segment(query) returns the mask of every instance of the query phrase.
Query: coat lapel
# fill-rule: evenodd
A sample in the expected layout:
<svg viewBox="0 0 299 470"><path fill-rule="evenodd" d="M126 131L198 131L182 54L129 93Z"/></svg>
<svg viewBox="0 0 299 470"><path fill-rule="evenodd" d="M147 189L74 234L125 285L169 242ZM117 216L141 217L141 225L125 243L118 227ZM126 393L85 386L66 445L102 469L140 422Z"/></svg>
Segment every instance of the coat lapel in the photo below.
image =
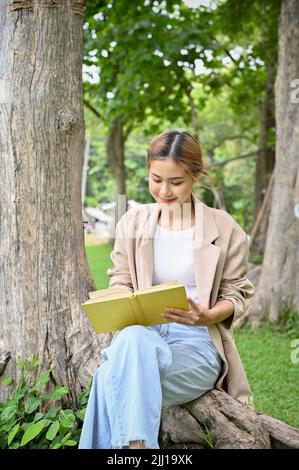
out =
<svg viewBox="0 0 299 470"><path fill-rule="evenodd" d="M212 213L207 206L197 199L193 193L192 194L195 206L195 220L196 226L194 243L193 247L194 269L197 290L201 304L207 308L210 308L210 297L213 285L216 270L221 248L212 243L218 238L219 234L215 220Z"/></svg>
<svg viewBox="0 0 299 470"><path fill-rule="evenodd" d="M143 289L152 286L153 274L153 239L158 220L160 209L159 205L154 203L147 206L147 210L145 214L143 214L144 219L142 221L141 226L140 237L137 237L137 242L139 246L137 248L137 253L138 289Z"/></svg>
<svg viewBox="0 0 299 470"><path fill-rule="evenodd" d="M195 227L193 243L194 268L196 285L201 304L207 308L210 308L210 296L221 248L212 244L212 243L219 235L213 214L209 210L207 206L197 199L193 192L191 194L195 208ZM142 214L143 218L140 228L140 236L137 236L137 253L138 289L143 289L152 286L153 272L153 239L159 216L161 209L157 203L147 205L147 212Z"/></svg>

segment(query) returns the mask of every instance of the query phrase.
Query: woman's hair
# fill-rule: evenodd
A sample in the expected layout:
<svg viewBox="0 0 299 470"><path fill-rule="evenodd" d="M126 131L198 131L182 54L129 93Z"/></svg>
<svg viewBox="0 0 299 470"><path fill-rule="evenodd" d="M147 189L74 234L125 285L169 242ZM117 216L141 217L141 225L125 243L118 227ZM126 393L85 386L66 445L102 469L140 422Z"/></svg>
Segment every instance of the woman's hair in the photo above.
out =
<svg viewBox="0 0 299 470"><path fill-rule="evenodd" d="M173 130L169 130L164 132L153 139L149 143L147 151L147 166L149 170L150 165L153 160L163 160L167 158L170 158L179 164L182 164L188 173L195 177L203 175L209 176L204 167L201 148L199 142L192 135L187 132L181 132Z"/></svg>

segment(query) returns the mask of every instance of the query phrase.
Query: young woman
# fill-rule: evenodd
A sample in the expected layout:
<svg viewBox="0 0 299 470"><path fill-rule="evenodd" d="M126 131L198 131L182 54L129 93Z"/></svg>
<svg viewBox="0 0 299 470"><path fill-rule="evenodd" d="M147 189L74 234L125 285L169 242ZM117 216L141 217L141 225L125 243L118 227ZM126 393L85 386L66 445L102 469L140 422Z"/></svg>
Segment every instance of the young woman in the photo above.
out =
<svg viewBox="0 0 299 470"><path fill-rule="evenodd" d="M161 408L186 403L199 397L214 387L225 391L242 402L251 405L251 391L232 336L231 328L233 317L242 313L246 299L252 296L254 288L246 277L248 250L247 235L227 212L209 207L196 198L192 190L193 185L204 173L201 149L198 141L186 132L168 131L151 140L148 149L147 165L149 172L149 190L156 203L140 205L126 212L117 224L115 244L111 256L114 266L107 271L110 278L109 287L121 287L133 291L175 279L185 286L190 310L181 310L170 307L161 315L168 323L146 327L138 325L130 326L116 332L109 347L101 351L103 362L95 373L80 440L79 448L159 448L158 439L161 414Z"/></svg>

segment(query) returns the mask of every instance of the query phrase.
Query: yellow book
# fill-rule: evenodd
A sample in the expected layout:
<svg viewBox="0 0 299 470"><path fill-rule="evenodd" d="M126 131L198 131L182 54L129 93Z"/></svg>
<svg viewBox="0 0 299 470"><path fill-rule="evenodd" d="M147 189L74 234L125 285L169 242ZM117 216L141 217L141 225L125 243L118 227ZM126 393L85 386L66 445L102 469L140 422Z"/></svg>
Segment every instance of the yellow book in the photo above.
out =
<svg viewBox="0 0 299 470"><path fill-rule="evenodd" d="M190 309L187 298L185 287L177 281L171 281L144 289L138 290L133 293L128 292L122 288L113 288L94 291L89 293L89 300L82 304L83 309L90 321L96 333L114 332L130 325L141 325L148 326L158 324L168 323L170 321L160 316L165 307L169 307L180 308L186 310Z"/></svg>

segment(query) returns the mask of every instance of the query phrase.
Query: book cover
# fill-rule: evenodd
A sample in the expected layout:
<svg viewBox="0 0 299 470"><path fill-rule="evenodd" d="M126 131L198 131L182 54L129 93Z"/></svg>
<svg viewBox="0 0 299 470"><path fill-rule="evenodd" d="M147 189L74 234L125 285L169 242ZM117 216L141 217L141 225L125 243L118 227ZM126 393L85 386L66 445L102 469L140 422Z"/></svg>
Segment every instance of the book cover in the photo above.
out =
<svg viewBox="0 0 299 470"><path fill-rule="evenodd" d="M130 325L141 325L148 326L170 322L161 316L161 314L165 307L181 308L186 310L190 309L187 299L185 287L177 281L170 281L168 282L130 293L128 290L121 288L113 288L94 291L89 293L89 300L82 304L83 309L90 321L96 333L114 332Z"/></svg>

